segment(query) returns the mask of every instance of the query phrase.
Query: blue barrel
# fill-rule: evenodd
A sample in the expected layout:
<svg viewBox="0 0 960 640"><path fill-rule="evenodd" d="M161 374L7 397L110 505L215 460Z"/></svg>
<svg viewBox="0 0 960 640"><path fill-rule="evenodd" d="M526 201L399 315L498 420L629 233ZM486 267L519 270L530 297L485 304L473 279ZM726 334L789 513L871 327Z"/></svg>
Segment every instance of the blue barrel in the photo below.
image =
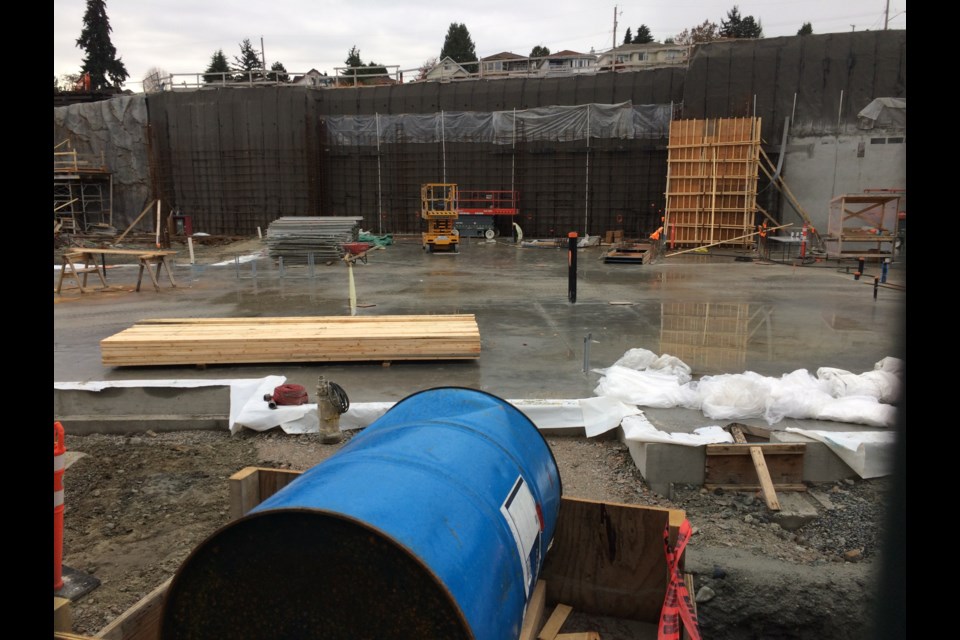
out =
<svg viewBox="0 0 960 640"><path fill-rule="evenodd" d="M518 638L523 616L553 536L562 493L559 472L548 444L528 417L504 400L478 390L443 387L420 392L401 401L329 459L312 468L241 519L219 530L194 550L176 574L167 594L162 617L162 638L368 638L508 640Z"/></svg>

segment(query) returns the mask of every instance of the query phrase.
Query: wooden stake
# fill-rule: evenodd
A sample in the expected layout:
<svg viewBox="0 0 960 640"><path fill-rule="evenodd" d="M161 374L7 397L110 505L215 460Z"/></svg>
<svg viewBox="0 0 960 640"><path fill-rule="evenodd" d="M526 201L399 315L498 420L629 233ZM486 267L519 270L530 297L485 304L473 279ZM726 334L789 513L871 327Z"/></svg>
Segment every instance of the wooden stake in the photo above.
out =
<svg viewBox="0 0 960 640"><path fill-rule="evenodd" d="M115 244L119 244L126 236L141 220L151 209L155 201L151 200L143 210L114 243Z"/></svg>
<svg viewBox="0 0 960 640"><path fill-rule="evenodd" d="M762 448L758 446L750 447L750 453L754 463L766 503L769 509L776 511L782 510L781 509L764 457ZM730 425L730 431L734 438L735 442L742 444L748 444L742 430L738 425Z"/></svg>

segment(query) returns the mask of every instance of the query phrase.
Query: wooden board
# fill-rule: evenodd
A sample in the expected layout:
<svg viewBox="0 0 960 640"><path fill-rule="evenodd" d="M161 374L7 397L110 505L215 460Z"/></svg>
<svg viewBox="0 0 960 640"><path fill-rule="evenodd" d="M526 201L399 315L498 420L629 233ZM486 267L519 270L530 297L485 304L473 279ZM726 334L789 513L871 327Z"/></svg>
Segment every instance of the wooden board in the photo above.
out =
<svg viewBox="0 0 960 640"><path fill-rule="evenodd" d="M231 476L229 480L230 502L230 515L232 519L238 519L301 475L300 471L247 467Z"/></svg>
<svg viewBox="0 0 960 640"><path fill-rule="evenodd" d="M554 640L568 617L572 611L572 607L564 604L557 604L554 610L538 636L538 640Z"/></svg>
<svg viewBox="0 0 960 640"><path fill-rule="evenodd" d="M96 637L108 640L157 640L160 636L160 626L163 600L172 578L163 583L120 616L101 630Z"/></svg>
<svg viewBox="0 0 960 640"><path fill-rule="evenodd" d="M542 577L546 581L548 601L566 603L578 611L655 623L659 618L666 590L668 572L663 544L664 529L669 521L675 539L676 530L685 518L684 511L592 501L563 497L552 548L546 559Z"/></svg>
<svg viewBox="0 0 960 640"><path fill-rule="evenodd" d="M363 316L276 318L221 318L148 320L104 339L100 342L103 365L108 366L196 365L295 362L385 361L414 360L461 360L479 358L481 347L479 331L474 314L429 316Z"/></svg>
<svg viewBox="0 0 960 640"><path fill-rule="evenodd" d="M71 601L66 598L61 598L54 596L54 630L59 631L68 631L72 628L73 622L71 608Z"/></svg>
<svg viewBox="0 0 960 640"><path fill-rule="evenodd" d="M522 624L519 640L535 640L537 636L545 607L546 595L546 583L542 580L538 580L533 593L528 604Z"/></svg>
<svg viewBox="0 0 960 640"><path fill-rule="evenodd" d="M743 444L706 445L704 485L730 487L741 485L745 491L761 484L751 454L751 447L758 447L762 450L768 473L775 488L786 490L790 487L803 487L803 468L806 445L802 443L772 443L766 444Z"/></svg>

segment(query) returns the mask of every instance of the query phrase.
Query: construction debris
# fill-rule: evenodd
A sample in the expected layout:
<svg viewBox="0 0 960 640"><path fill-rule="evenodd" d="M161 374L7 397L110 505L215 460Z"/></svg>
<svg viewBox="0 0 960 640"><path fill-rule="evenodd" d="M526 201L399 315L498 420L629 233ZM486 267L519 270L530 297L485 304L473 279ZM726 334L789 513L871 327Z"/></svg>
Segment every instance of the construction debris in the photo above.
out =
<svg viewBox="0 0 960 640"><path fill-rule="evenodd" d="M310 262L310 255L314 263L332 260L339 260L343 255L343 244L357 241L362 217L356 216L314 217L302 216L279 217L267 229L266 241L270 258L292 262Z"/></svg>

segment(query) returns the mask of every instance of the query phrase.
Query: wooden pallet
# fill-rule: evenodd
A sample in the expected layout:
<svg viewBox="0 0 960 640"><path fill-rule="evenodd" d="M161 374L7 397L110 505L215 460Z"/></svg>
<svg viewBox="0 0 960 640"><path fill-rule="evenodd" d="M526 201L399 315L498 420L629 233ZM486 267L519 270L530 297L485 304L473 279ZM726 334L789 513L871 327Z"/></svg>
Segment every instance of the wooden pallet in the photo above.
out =
<svg viewBox="0 0 960 640"><path fill-rule="evenodd" d="M479 330L474 314L460 315L289 317L247 318L152 319L141 321L130 328L100 341L102 361L105 366L251 364L257 363L428 360L461 360L478 358L481 350Z"/></svg>

